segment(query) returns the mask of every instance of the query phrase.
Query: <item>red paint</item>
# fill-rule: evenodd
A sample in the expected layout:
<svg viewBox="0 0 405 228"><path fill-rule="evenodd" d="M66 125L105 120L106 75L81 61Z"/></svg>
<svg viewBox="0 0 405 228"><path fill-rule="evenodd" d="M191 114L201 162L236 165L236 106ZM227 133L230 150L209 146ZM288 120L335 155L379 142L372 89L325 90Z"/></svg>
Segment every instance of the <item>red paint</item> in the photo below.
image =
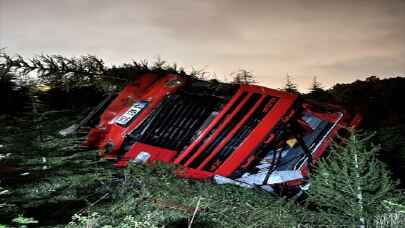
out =
<svg viewBox="0 0 405 228"><path fill-rule="evenodd" d="M242 90L238 90L238 91L233 97L225 106L221 112L216 116L212 122L207 128L203 130L197 139L183 152L182 152L174 162L177 164L181 164L180 163L195 147L201 143L202 143L202 139L204 139L208 134L219 122L237 100L242 94Z"/></svg>
<svg viewBox="0 0 405 228"><path fill-rule="evenodd" d="M184 178L201 179L209 179L216 175L229 176L241 167L246 168L258 158L254 155L260 145L272 143L275 138L274 127L280 122L288 123L303 111L310 113L325 121L334 122L338 119L339 113L343 113L343 117L331 131L325 140L313 154L313 162L318 161L335 138L339 129L346 126L355 127L361 123L361 116L357 115L352 119L341 107L328 105L338 111L319 113L313 110L313 105L305 102L297 103L298 95L254 85L240 85L238 90L219 111L217 115L206 128L201 130L200 134L181 151L177 151L137 142L130 146L129 150L116 162L116 167L126 167L129 161L136 158L140 152L148 152L151 156L147 163L151 164L155 161L178 164L184 164L182 168L177 170L176 174ZM107 145L114 145L112 151L105 156L109 158L115 158L124 141L125 137L140 125L155 109L167 95L174 94L184 86L187 86L187 78L172 74L161 76L154 74L147 74L137 77L121 91L116 99L109 105L100 118L100 122L97 127L90 130L87 140L87 145L100 148L102 155ZM209 162L229 143L239 130L244 126L266 96L273 97L265 108L270 110L259 123L246 137L243 141L225 160L222 164L218 163L213 171L204 170ZM259 99L241 120L227 134L209 154L202 161L195 169L188 166L199 156L220 136L222 131L227 127L254 93L261 95ZM121 126L113 121L124 113L137 101L148 101L148 105L126 126ZM301 169L304 176L308 176L308 168L305 162ZM302 180L285 183L291 186L302 184ZM168 86L168 82L174 80L181 82L176 86ZM238 100L244 93L248 94L237 104ZM210 135L213 129L217 129ZM230 111L231 107L236 108Z"/></svg>
<svg viewBox="0 0 405 228"><path fill-rule="evenodd" d="M199 170L203 169L212 158L218 154L229 141L233 138L236 133L247 121L250 117L256 110L263 100L265 96L262 96L259 100L237 125L231 131L222 141L211 153L198 167Z"/></svg>
<svg viewBox="0 0 405 228"><path fill-rule="evenodd" d="M247 95L242 101L230 115L226 117L224 121L219 127L216 131L203 145L188 161L183 165L186 166L186 167L190 165L199 155L205 151L208 147L220 134L229 123L232 119L238 112L248 100L251 96L252 94Z"/></svg>

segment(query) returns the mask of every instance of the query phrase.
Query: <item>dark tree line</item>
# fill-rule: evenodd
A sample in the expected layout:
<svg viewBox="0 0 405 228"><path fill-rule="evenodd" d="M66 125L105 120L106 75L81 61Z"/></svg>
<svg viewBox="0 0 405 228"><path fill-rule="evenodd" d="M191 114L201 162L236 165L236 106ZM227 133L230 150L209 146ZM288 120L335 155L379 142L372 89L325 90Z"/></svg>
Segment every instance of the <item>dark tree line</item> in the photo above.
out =
<svg viewBox="0 0 405 228"><path fill-rule="evenodd" d="M16 114L32 110L34 97L50 109L60 110L65 109L76 109L81 110L96 105L107 92L119 90L136 76L148 72L152 72L161 75L168 73L173 73L197 79L205 79L208 74L203 71L194 71L187 74L184 69L176 65L170 65L160 59L151 64L145 61L127 63L119 66L107 67L102 59L89 55L76 58L69 58L58 55L42 55L29 59L18 56L12 57L4 53L0 53L0 95L3 104L0 109L0 113ZM300 94L305 98L317 101L340 104L351 113L362 113L364 118L362 127L367 130L377 131L377 140L382 146L381 157L391 168L396 176L405 179L401 173L405 172L405 107L402 103L403 91L405 91L405 78L399 77L395 78L383 79L373 76L363 81L359 80L348 84L337 84L329 89L324 89L315 76L308 94ZM250 84L257 82L251 71L240 70L233 74L233 83ZM291 76L287 75L284 90L290 92L299 94L297 85L293 80ZM41 93L39 85L46 85L47 90ZM35 81L26 79L35 74ZM212 82L218 83L217 79Z"/></svg>
<svg viewBox="0 0 405 228"><path fill-rule="evenodd" d="M30 100L32 100L32 96L38 96L40 100L49 105L49 109L79 109L97 104L102 98L104 94L113 91L118 91L137 76L149 72L155 73L162 76L168 73L173 73L187 77L198 79L205 79L207 72L195 70L187 74L184 69L175 64L170 65L159 59L153 63L149 63L146 61L135 61L117 66L106 66L103 60L95 56L90 55L70 58L59 55L42 55L28 59L18 55L13 57L5 53L0 52L0 95L7 105L2 106L0 113L20 113L24 111L26 106L30 106Z"/></svg>

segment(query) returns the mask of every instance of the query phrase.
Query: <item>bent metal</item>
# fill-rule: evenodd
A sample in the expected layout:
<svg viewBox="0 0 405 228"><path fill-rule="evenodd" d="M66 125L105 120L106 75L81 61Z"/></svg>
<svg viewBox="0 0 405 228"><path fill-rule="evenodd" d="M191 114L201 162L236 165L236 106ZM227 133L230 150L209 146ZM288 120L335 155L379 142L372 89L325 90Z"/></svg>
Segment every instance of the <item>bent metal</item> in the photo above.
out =
<svg viewBox="0 0 405 228"><path fill-rule="evenodd" d="M176 174L182 177L203 180L209 179L221 184L229 183L251 188L259 188L270 192L287 190L298 192L307 187L309 172L338 134L347 127L356 127L360 121L360 116L352 117L339 106L315 103L311 101L302 99L298 95L255 85L209 82L173 74L160 75L152 73L137 76L118 94L111 96L92 112L91 116L85 120L93 123L86 142L86 146L99 148L101 155L116 162L115 167L124 168L131 162L152 164L157 161L176 164L182 167Z"/></svg>

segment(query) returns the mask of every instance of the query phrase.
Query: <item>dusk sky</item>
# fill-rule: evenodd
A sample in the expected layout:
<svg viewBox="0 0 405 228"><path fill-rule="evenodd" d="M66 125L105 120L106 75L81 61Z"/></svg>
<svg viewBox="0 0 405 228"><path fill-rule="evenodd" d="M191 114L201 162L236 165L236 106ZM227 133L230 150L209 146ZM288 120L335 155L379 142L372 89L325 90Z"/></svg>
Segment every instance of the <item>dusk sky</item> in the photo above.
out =
<svg viewBox="0 0 405 228"><path fill-rule="evenodd" d="M260 83L273 88L283 87L286 74L290 74L301 90L306 91L315 75L326 88L338 82L348 82L374 75L382 77L405 76L405 0L379 0L372 1L350 0L331 1L323 0L280 1L260 0L255 1L239 0L124 0L0 0L0 48L4 48L11 55L18 53L30 57L36 54L59 54L70 56L93 54L104 59L107 64L119 64L133 60L147 59L152 61L159 57L171 63L175 62L187 69L195 68L213 72L221 79L240 69L246 69L254 73Z"/></svg>

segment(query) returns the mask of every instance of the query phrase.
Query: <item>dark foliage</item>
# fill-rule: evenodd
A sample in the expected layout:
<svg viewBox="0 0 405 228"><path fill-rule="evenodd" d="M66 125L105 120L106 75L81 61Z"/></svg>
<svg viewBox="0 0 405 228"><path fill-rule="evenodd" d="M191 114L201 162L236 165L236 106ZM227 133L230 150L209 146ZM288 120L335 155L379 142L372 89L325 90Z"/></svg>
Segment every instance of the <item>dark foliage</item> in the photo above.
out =
<svg viewBox="0 0 405 228"><path fill-rule="evenodd" d="M380 79L376 76L372 76L363 81L358 80L350 84L338 84L326 92L333 96L336 101L344 105L346 109L353 113L362 113L363 119L362 129L377 131L377 136L374 141L381 145L382 149L379 153L379 158L385 162L393 173L395 177L400 179L403 188L405 181L405 177L403 174L405 170L405 107L403 104L403 96L405 89L405 78L400 77L384 79Z"/></svg>
<svg viewBox="0 0 405 228"><path fill-rule="evenodd" d="M405 122L405 106L403 105L403 97L405 89L405 78L400 77L385 79L380 79L374 76L372 76L363 81L356 81L350 84L336 84L329 92L350 111L364 114L364 127L368 129L377 129L401 125Z"/></svg>
<svg viewBox="0 0 405 228"><path fill-rule="evenodd" d="M210 184L176 179L169 175L170 170L157 167L155 170L142 167L133 167L126 171L112 169L111 163L99 159L95 151L85 151L79 146L83 139L77 136L70 138L60 138L56 132L74 122L78 118L77 114L97 104L107 92L118 91L138 75L150 72L162 75L173 73L196 79L206 78L206 72L196 71L189 74L176 65L169 65L161 60L149 65L146 61L128 63L118 66L107 67L102 60L94 56L84 56L77 58L68 58L57 55L51 56L43 55L30 59L25 59L20 56L11 57L3 53L0 57L0 94L3 103L0 109L0 141L2 158L0 166L1 187L8 191L0 197L5 204L0 203L0 223L9 223L20 214L37 219L41 226L55 226L69 222L73 214L81 215L87 219L84 223L77 220L79 226L85 227L96 222L100 224L111 224L115 226L132 225L141 222L144 226L165 224L173 227L188 224L190 215L198 200L202 201L200 212L194 225L227 227L268 227L293 226L303 222L309 224L323 220L319 214L303 210L259 192L232 187L218 187ZM402 177L405 170L404 108L401 104L401 93L405 87L405 78L384 79L370 78L365 81L357 81L351 84L339 84L329 90L323 90L318 82L314 80L313 90L306 96L317 101L341 103L353 113L358 112L363 113L365 119L363 127L367 129L378 129L377 142L383 146L378 156L389 165L396 177ZM297 87L288 76L286 90L297 94ZM240 78L247 82L251 79L245 71ZM31 75L38 77L34 81L25 79ZM220 82L212 79L211 84L216 87ZM40 88L44 85L49 88L45 91ZM92 217L91 211L99 212ZM72 112L65 111L71 108Z"/></svg>
<svg viewBox="0 0 405 228"><path fill-rule="evenodd" d="M138 76L147 73L152 73L163 76L169 73L177 74L186 77L197 79L206 78L207 72L195 70L187 74L183 68L179 67L175 64L170 65L159 59L155 62L151 64L145 61L127 63L117 66L107 67L102 59L91 55L70 58L59 55L42 55L29 59L24 58L18 55L14 57L8 55L0 52L0 94L7 105L3 105L0 109L0 114L5 113L14 113L24 111L26 107L32 108L32 96L38 96L39 102L47 104L49 110L74 109L80 109L93 106L100 102L105 94L112 91L118 91L124 86ZM47 87L47 91L39 91L43 86ZM212 83L218 83L214 79ZM20 82L18 85L16 81Z"/></svg>
<svg viewBox="0 0 405 228"><path fill-rule="evenodd" d="M240 69L240 70L234 73L233 72L234 77L232 83L241 84L253 84L257 83L257 82L254 76L250 71L242 69Z"/></svg>
<svg viewBox="0 0 405 228"><path fill-rule="evenodd" d="M309 93L305 94L303 94L303 97L320 102L331 103L337 103L336 99L335 98L329 91L324 89L321 84L317 79L317 77L314 77L313 80L311 87L309 89Z"/></svg>
<svg viewBox="0 0 405 228"><path fill-rule="evenodd" d="M382 148L378 155L378 159L379 158L387 164L387 166L396 178L400 179L400 188L405 188L405 175L404 177L405 169L405 125L397 125L399 126L381 128L378 132L376 139L376 143L380 144Z"/></svg>
<svg viewBox="0 0 405 228"><path fill-rule="evenodd" d="M297 85L294 81L293 83L291 76L287 74L286 79L286 83L283 89L284 91L292 93L299 94Z"/></svg>
<svg viewBox="0 0 405 228"><path fill-rule="evenodd" d="M26 87L17 85L15 81L16 77L14 74L6 72L2 72L1 73L2 69L0 69L0 95L1 101L0 110L0 114L14 114L19 113L25 111L29 103L30 98L28 97L29 89Z"/></svg>

